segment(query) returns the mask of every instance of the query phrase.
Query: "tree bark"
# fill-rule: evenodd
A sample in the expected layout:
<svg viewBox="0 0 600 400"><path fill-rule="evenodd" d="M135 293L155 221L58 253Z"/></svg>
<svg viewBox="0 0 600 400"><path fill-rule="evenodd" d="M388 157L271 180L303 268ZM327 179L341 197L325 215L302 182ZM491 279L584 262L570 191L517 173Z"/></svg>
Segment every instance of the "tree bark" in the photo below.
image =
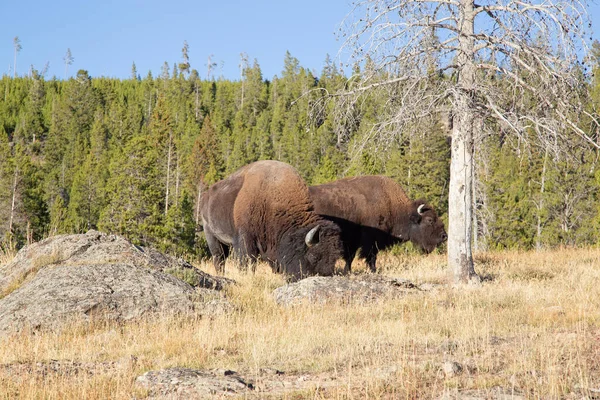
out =
<svg viewBox="0 0 600 400"><path fill-rule="evenodd" d="M167 167L166 185L165 204L165 216L167 215L169 206L169 197L170 175L171 153L171 147L172 135L170 131L169 136L168 154Z"/></svg>
<svg viewBox="0 0 600 400"><path fill-rule="evenodd" d="M473 221L472 213L473 183L473 164L475 117L473 109L473 100L475 85L474 42L473 38L474 24L474 0L461 0L461 14L459 20L459 29L462 34L459 38L459 50L457 60L462 67L461 71L458 77L458 86L454 99L454 113L452 137L449 194L449 218L448 261L455 283L479 283L480 279L474 270L472 251L472 243Z"/></svg>
<svg viewBox="0 0 600 400"><path fill-rule="evenodd" d="M176 151L176 175L175 194L175 204L176 208L178 206L179 190L180 175L179 160L179 153L178 155Z"/></svg>
<svg viewBox="0 0 600 400"><path fill-rule="evenodd" d="M472 232L473 228L472 207L472 187L473 142L472 131L469 127L473 120L470 112L462 107L458 107L457 111L463 115L455 117L455 126L452 137L449 196L448 262L451 269L456 283L466 283L480 280L474 270L472 251Z"/></svg>
<svg viewBox="0 0 600 400"><path fill-rule="evenodd" d="M548 149L546 149L544 159L541 180L540 195L540 199L537 205L537 213L536 236L536 250L539 251L542 249L542 243L541 239L542 229L542 218L541 214L543 210L544 204L545 181L548 155Z"/></svg>
<svg viewBox="0 0 600 400"><path fill-rule="evenodd" d="M198 193L197 198L196 209L195 218L196 226L198 226L200 217L200 211L202 192L202 184L201 180L198 184Z"/></svg>
<svg viewBox="0 0 600 400"><path fill-rule="evenodd" d="M472 204L472 223L473 241L472 241L475 252L479 252L479 240L478 229L477 206L477 188L478 182L476 174L475 166L475 162L473 160L472 165L472 200L471 198ZM472 154L475 154L475 148Z"/></svg>
<svg viewBox="0 0 600 400"><path fill-rule="evenodd" d="M11 209L9 221L9 233L12 234L13 232L13 225L15 210L16 197L18 180L18 166L15 166L15 170L12 188L12 192Z"/></svg>
<svg viewBox="0 0 600 400"><path fill-rule="evenodd" d="M198 82L199 80L198 78L195 82L194 91L195 89L195 115L196 121L198 121L199 113L199 86Z"/></svg>

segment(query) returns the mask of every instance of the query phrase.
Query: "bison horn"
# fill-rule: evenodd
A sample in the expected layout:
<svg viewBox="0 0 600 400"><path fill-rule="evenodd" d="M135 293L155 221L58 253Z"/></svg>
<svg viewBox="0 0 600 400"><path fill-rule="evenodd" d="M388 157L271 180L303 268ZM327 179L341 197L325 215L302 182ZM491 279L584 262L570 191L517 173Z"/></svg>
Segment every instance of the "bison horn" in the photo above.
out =
<svg viewBox="0 0 600 400"><path fill-rule="evenodd" d="M423 215L426 210L424 208L426 207L425 204L420 204L417 210L417 211L419 215Z"/></svg>
<svg viewBox="0 0 600 400"><path fill-rule="evenodd" d="M315 244L319 243L319 239L318 232L320 228L320 225L317 225L308 232L305 238L305 242L308 247L310 247Z"/></svg>

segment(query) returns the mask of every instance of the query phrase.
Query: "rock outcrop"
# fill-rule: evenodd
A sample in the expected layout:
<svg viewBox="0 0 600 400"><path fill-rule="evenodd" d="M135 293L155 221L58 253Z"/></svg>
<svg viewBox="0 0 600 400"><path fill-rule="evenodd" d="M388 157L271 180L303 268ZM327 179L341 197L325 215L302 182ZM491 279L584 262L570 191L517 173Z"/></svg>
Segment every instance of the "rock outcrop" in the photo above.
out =
<svg viewBox="0 0 600 400"><path fill-rule="evenodd" d="M14 285L16 281L22 281L28 276L46 265L55 264L68 264L72 265L91 264L129 264L147 267L161 272L170 274L189 283L193 286L219 290L233 281L226 278L212 276L201 271L185 261L159 252L151 248L136 246L121 236L105 234L91 229L85 234L57 235L25 247L19 251L12 262L0 268L0 293L7 290L10 285Z"/></svg>
<svg viewBox="0 0 600 400"><path fill-rule="evenodd" d="M150 371L137 378L137 384L149 390L150 398L163 398L167 399L176 398L195 398L199 399L216 397L218 398L243 396L254 389L253 385L247 382L240 376L236 372L227 370L219 371L203 371L184 368L171 368L158 371Z"/></svg>
<svg viewBox="0 0 600 400"><path fill-rule="evenodd" d="M359 275L324 277L311 277L277 288L273 293L276 303L286 306L307 303L323 304L332 301L368 302L389 296L398 296L423 290L409 281L375 274L363 274Z"/></svg>
<svg viewBox="0 0 600 400"><path fill-rule="evenodd" d="M199 370L177 367L162 370L148 371L136 379L136 385L147 390L149 399L221 399L231 397L249 399L282 398L295 398L293 393L301 391L330 388L341 384L335 377L325 374L290 374L271 368L262 368L254 374L244 374L225 369Z"/></svg>
<svg viewBox="0 0 600 400"><path fill-rule="evenodd" d="M232 307L219 290L232 281L227 279L214 277L199 270L184 261L162 254L155 250L135 246L122 237L91 231L81 235L63 235L50 238L22 249L11 263L0 269L0 331L17 331L28 327L32 329L57 329L69 321L88 321L98 318L119 322L130 320L154 313L202 315L213 315L227 311Z"/></svg>

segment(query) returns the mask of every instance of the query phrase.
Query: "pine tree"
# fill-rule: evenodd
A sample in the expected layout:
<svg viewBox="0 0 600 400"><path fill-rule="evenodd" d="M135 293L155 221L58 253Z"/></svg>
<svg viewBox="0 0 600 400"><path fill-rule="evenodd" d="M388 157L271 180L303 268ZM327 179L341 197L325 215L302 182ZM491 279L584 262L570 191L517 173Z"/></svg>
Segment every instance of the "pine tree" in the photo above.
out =
<svg viewBox="0 0 600 400"><path fill-rule="evenodd" d="M513 248L529 249L533 246L535 235L535 220L529 183L531 179L530 170L530 159L523 149L517 148L518 152L513 151L507 143L499 143L495 137L489 144L496 147L493 151L492 165L490 169L491 175L484 178L487 182L486 186L488 203L486 205L492 220L488 222L490 232L487 238L487 246L492 249Z"/></svg>
<svg viewBox="0 0 600 400"><path fill-rule="evenodd" d="M106 154L108 142L108 133L103 120L102 112L96 112L96 118L91 133L90 150L84 162L75 173L70 192L68 208L68 217L65 223L69 231L84 232L90 229L96 229L101 211L104 206L104 191L106 182L108 178L108 159Z"/></svg>
<svg viewBox="0 0 600 400"><path fill-rule="evenodd" d="M20 40L16 35L13 40L14 54L14 61L13 78L16 78L17 74L17 55L21 50L22 48Z"/></svg>
<svg viewBox="0 0 600 400"><path fill-rule="evenodd" d="M171 208L166 216L162 232L163 242L160 247L164 251L180 255L193 253L195 244L195 229L196 225L194 220L192 203L190 201L188 196L184 195L181 202L178 205Z"/></svg>
<svg viewBox="0 0 600 400"><path fill-rule="evenodd" d="M164 204L164 214L166 215L171 201L170 192L171 177L173 168L172 159L173 159L174 147L173 123L172 119L165 96L161 93L158 98L156 105L153 111L152 118L149 125L149 139L152 146L154 146L157 153L156 160L157 164L155 167L157 171L159 179L155 184L161 186L165 194Z"/></svg>
<svg viewBox="0 0 600 400"><path fill-rule="evenodd" d="M0 245L4 242L9 240L10 226L10 220L12 204L13 183L14 169L14 161L12 156L11 149L8 139L8 136L2 124L0 124L0 214L5 217L0 219Z"/></svg>
<svg viewBox="0 0 600 400"><path fill-rule="evenodd" d="M65 73L64 78L66 81L68 74L68 67L73 64L74 60L74 58L72 55L70 48L68 48L66 53L64 57L63 56L63 60L65 64Z"/></svg>
<svg viewBox="0 0 600 400"><path fill-rule="evenodd" d="M39 141L44 139L47 130L44 125L43 108L45 101L45 89L43 80L36 70L32 70L32 77L28 95L20 117L20 121L16 128L14 141L25 147L29 150L37 153L40 150Z"/></svg>
<svg viewBox="0 0 600 400"><path fill-rule="evenodd" d="M154 144L145 137L139 136L133 138L121 152L113 155L110 167L110 177L107 182L105 195L108 200L100 214L98 226L103 231L121 234L140 244L150 245L161 241L161 235L156 232L163 223L164 207L164 185L160 179L162 175L158 165L159 152Z"/></svg>
<svg viewBox="0 0 600 400"><path fill-rule="evenodd" d="M414 133L405 140L400 148L392 147L390 152L394 154L387 160L386 171L388 175L397 179L405 189L411 199L424 199L436 209L438 215L447 214L450 152L450 147L446 136L448 132L442 127L438 119L434 118L421 126L415 127L410 130Z"/></svg>
<svg viewBox="0 0 600 400"><path fill-rule="evenodd" d="M222 163L218 147L218 142L217 133L212 124L210 117L206 116L203 123L202 128L195 142L187 163L188 180L187 185L189 193L195 194L194 209L194 221L199 224L200 202L202 194L206 188L217 181L222 178Z"/></svg>
<svg viewBox="0 0 600 400"><path fill-rule="evenodd" d="M19 145L15 150L15 166L11 204L12 225L11 233L16 239L18 244L30 243L40 240L47 232L49 220L49 212L44 198L43 179L43 170L37 161L32 159Z"/></svg>
<svg viewBox="0 0 600 400"><path fill-rule="evenodd" d="M329 149L323 158L321 158L319 166L312 180L312 184L315 185L330 182L342 177L344 162L344 155L334 147Z"/></svg>
<svg viewBox="0 0 600 400"><path fill-rule="evenodd" d="M395 178L412 198L425 198L444 219L447 211L449 127L445 125L441 114L429 112L418 124L376 126L388 103L401 101L401 86L368 94L341 111L325 99L340 88L357 89L356 79L371 73L373 82L382 82L386 74L377 74L371 60L353 68L354 79L350 82L328 57L318 79L287 52L283 72L272 80L264 79L258 61L243 64L241 81L200 79L198 72L178 64L172 69L165 63L164 75L156 79L150 73L140 81L133 63L131 79L92 78L82 69L70 80L46 79L33 68L29 77L0 77L0 216L0 239L18 241L19 246L50 234L82 232L92 227L126 235L135 242L153 245L173 253L194 255L201 253L201 237L194 237L194 229L199 220L199 201L205 188L242 165L259 159L279 159L295 165L309 184L317 184L356 174L384 174ZM510 140L501 124L488 124L485 139L474 144L480 156L474 172L477 239L482 248L526 248L599 243L600 227L598 152L582 149L581 141L570 139L568 155L532 145L539 133L532 129ZM581 124L597 142L600 136L592 120L600 114L599 79L589 80L590 98L581 97L584 117ZM431 72L426 85L444 85L454 78L435 73L436 58L428 55L421 64ZM390 135L373 140L373 126L389 131ZM532 97L520 99L531 108L540 108ZM525 70L521 76L533 83L538 78Z"/></svg>
<svg viewBox="0 0 600 400"><path fill-rule="evenodd" d="M179 65L179 70L183 76L189 76L190 71L189 52L189 46L186 40L184 42L182 50L182 61Z"/></svg>
<svg viewBox="0 0 600 400"><path fill-rule="evenodd" d="M131 73L131 80L139 80L139 78L136 65L134 61L132 64Z"/></svg>

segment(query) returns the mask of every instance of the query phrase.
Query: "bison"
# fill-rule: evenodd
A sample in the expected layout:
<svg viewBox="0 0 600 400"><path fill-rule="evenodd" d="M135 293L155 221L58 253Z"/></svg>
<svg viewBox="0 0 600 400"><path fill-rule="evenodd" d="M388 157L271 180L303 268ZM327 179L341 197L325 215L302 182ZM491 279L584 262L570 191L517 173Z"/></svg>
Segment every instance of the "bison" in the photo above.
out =
<svg viewBox="0 0 600 400"><path fill-rule="evenodd" d="M443 223L439 218L434 209L422 200L411 201L398 183L386 176L358 176L309 187L310 195L317 213L338 224L342 230L343 256L346 263L344 271L349 272L356 253L360 248L360 257L365 259L371 271L375 272L377 253L395 244L410 241L428 254L448 238Z"/></svg>
<svg viewBox="0 0 600 400"><path fill-rule="evenodd" d="M339 227L333 222L323 218L313 211L313 206L309 196L308 187L295 169L286 163L275 161L258 161L242 167L227 178L212 185L204 195L201 202L201 213L203 228L217 273L224 273L224 261L232 249L244 269L250 261L253 265L258 258L266 259L274 271L289 274L293 280L310 275L333 275L336 261L342 256L342 246Z"/></svg>

